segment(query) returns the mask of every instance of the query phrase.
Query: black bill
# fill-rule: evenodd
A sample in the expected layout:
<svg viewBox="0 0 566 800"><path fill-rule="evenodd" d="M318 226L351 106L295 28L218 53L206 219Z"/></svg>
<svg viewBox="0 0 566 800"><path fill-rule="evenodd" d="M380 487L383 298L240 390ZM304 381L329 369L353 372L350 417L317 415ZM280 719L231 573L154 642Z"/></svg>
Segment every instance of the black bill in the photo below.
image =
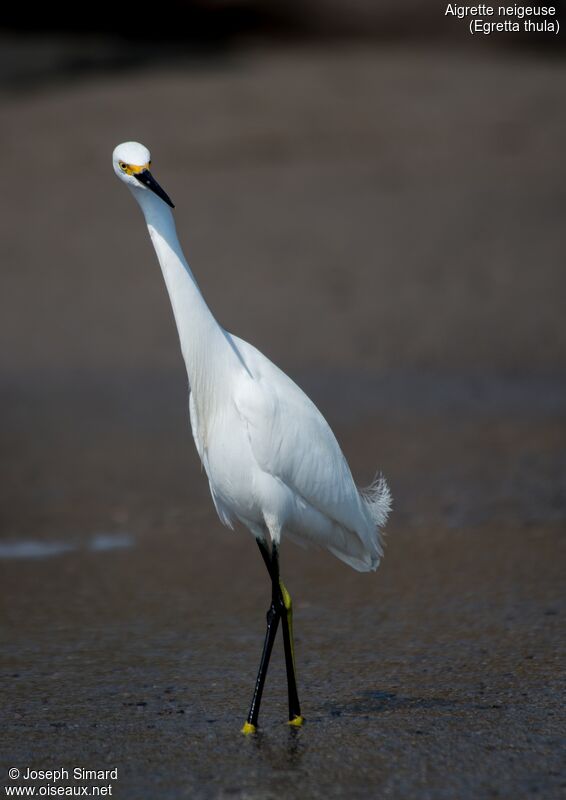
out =
<svg viewBox="0 0 566 800"><path fill-rule="evenodd" d="M133 175L137 180L152 191L173 209L175 206L169 197L156 181L149 170L143 170L142 172L136 173Z"/></svg>

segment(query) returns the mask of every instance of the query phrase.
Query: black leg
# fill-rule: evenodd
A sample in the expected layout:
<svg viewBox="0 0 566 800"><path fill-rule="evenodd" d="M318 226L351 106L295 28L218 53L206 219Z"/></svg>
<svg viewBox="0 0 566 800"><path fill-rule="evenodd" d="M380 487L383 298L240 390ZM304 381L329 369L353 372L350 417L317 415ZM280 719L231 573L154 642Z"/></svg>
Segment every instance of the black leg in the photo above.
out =
<svg viewBox="0 0 566 800"><path fill-rule="evenodd" d="M267 613L267 628L261 660L253 696L247 720L242 729L243 734L253 733L256 731L261 701L270 658L281 614L279 603L273 603Z"/></svg>
<svg viewBox="0 0 566 800"><path fill-rule="evenodd" d="M282 608L282 626L284 645L288 691L289 715L289 723L295 726L301 726L304 720L301 714L296 682L293 633L292 601L289 593L279 577L279 559L277 546L274 544L272 549L271 570L273 593L277 591Z"/></svg>
<svg viewBox="0 0 566 800"><path fill-rule="evenodd" d="M292 621L292 608L291 597L279 577L279 562L277 545L273 545L271 555L265 542L258 540L259 549L272 581L272 604L268 613L268 624L263 653L251 707L247 722L242 730L247 733L256 731L259 708L269 661L278 623L281 617L283 634L288 690L289 712L289 723L295 726L302 726L303 720L301 714L296 683Z"/></svg>
<svg viewBox="0 0 566 800"><path fill-rule="evenodd" d="M304 722L301 713L296 682L296 678L292 624L292 608L290 595L285 589L284 598L285 610L282 614L282 630L283 634L287 679L288 689L289 721L291 725L299 726Z"/></svg>

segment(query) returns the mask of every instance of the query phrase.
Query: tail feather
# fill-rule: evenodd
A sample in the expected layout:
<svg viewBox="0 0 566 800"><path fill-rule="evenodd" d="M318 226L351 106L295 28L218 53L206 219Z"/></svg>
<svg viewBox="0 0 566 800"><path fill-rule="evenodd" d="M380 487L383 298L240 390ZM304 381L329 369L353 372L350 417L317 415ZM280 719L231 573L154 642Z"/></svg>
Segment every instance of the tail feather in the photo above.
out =
<svg viewBox="0 0 566 800"><path fill-rule="evenodd" d="M327 546L329 550L340 559L358 571L375 571L379 565L383 552L383 528L390 513L392 502L391 494L385 479L381 474L377 474L372 483L367 487L358 490L369 519L369 528L363 536L348 530L348 543L346 547Z"/></svg>
<svg viewBox="0 0 566 800"><path fill-rule="evenodd" d="M300 516L295 522L295 526L289 526L285 531L285 535L304 546L314 545L327 548L332 554L356 570L363 572L376 570L383 554L382 539L382 528L385 524L391 508L391 495L384 477L379 474L367 488L358 489L361 505L359 523L356 527L348 528L334 520L303 500L301 505Z"/></svg>
<svg viewBox="0 0 566 800"><path fill-rule="evenodd" d="M391 509L392 499L390 491L384 476L379 472L369 486L359 490L361 497L364 502L372 520L376 527L381 528L386 524Z"/></svg>

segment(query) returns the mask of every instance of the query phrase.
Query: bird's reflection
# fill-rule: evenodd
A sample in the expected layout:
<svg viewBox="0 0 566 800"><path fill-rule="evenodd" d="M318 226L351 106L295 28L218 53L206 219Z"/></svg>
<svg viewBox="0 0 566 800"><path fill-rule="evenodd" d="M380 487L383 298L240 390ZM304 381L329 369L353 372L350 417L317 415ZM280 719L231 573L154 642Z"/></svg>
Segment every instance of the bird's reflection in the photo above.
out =
<svg viewBox="0 0 566 800"><path fill-rule="evenodd" d="M266 760L271 768L275 770L298 769L301 765L305 752L305 743L302 729L289 726L285 742L272 740L269 735L260 730L253 737L249 737L250 743L256 752Z"/></svg>

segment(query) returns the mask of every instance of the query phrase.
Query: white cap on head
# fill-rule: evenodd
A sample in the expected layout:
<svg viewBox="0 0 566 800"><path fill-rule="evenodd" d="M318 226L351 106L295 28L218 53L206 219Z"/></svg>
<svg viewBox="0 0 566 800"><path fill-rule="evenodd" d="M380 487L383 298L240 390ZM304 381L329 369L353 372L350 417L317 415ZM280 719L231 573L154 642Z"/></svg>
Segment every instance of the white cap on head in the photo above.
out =
<svg viewBox="0 0 566 800"><path fill-rule="evenodd" d="M131 141L120 144L114 149L112 157L113 163L117 163L121 161L129 165L141 167L149 164L151 160L150 152L147 147L140 143Z"/></svg>
<svg viewBox="0 0 566 800"><path fill-rule="evenodd" d="M140 201L139 191L151 191L170 207L174 209L174 204L152 175L150 171L151 157L150 152L147 147L137 142L126 142L117 146L113 151L112 160L114 172L133 191L136 198Z"/></svg>

